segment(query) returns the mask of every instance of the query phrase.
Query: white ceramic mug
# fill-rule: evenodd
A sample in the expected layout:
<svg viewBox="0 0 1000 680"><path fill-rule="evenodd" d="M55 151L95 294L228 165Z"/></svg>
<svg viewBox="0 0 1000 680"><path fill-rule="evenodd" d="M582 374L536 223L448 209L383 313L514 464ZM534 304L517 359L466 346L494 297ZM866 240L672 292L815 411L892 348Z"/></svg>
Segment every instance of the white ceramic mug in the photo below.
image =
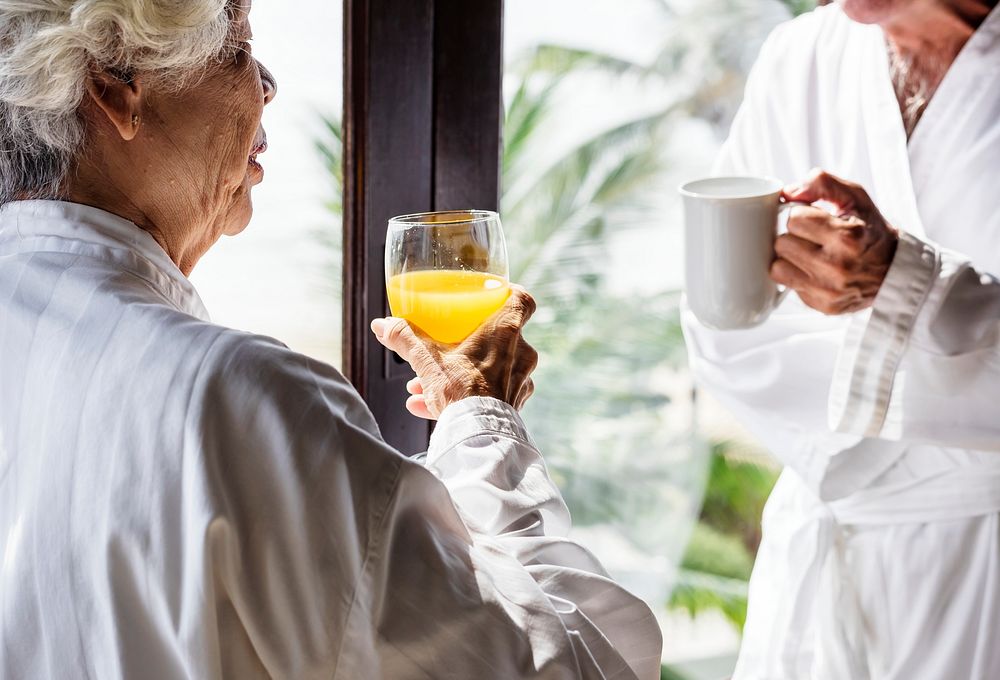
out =
<svg viewBox="0 0 1000 680"><path fill-rule="evenodd" d="M679 188L684 202L685 227L685 274L688 305L700 322L709 327L720 330L743 329L762 324L787 293L770 279L769 270L774 257L774 243L778 233L780 212L794 204L781 204L779 200L782 184L779 180L759 177L715 177L690 182Z"/></svg>

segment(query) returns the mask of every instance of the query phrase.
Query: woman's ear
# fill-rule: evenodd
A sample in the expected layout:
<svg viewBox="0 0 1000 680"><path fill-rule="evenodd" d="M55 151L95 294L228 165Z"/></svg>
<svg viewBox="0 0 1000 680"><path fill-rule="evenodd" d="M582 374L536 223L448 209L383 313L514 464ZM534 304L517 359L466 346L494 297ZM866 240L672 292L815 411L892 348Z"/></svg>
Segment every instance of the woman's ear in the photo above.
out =
<svg viewBox="0 0 1000 680"><path fill-rule="evenodd" d="M89 97L125 141L130 141L136 137L141 121L142 82L135 78L127 79L106 71L92 71L85 86Z"/></svg>

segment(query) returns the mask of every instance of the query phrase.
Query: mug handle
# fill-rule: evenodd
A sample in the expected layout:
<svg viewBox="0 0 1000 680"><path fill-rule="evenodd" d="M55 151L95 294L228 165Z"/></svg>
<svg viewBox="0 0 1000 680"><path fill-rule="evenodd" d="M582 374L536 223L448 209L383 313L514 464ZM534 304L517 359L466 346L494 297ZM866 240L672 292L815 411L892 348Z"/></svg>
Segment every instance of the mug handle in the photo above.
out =
<svg viewBox="0 0 1000 680"><path fill-rule="evenodd" d="M785 211L800 206L807 207L811 207L811 204L799 201L793 201L780 204L779 209L779 224L780 222L781 214ZM779 306L787 295L790 290L786 287L778 286L776 292L772 308L773 309ZM787 217L785 222L787 225Z"/></svg>

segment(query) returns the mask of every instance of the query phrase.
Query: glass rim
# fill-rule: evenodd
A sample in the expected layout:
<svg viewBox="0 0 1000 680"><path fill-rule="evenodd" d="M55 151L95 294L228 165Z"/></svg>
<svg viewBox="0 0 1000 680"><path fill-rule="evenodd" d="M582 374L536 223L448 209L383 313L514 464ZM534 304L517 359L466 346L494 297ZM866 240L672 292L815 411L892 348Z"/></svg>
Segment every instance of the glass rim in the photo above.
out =
<svg viewBox="0 0 1000 680"><path fill-rule="evenodd" d="M388 222L389 226L399 225L409 227L417 227L421 226L434 227L477 223L499 218L499 214L493 210L458 210L430 211L397 216L390 218ZM427 221L429 216L446 216L451 214L464 216L453 220L435 221Z"/></svg>

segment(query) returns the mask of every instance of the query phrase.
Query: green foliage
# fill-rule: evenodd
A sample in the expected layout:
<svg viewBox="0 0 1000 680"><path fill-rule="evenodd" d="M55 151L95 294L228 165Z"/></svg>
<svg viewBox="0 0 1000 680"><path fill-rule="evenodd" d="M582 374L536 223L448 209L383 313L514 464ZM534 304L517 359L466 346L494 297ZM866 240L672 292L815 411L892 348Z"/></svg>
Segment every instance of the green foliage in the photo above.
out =
<svg viewBox="0 0 1000 680"><path fill-rule="evenodd" d="M661 668L660 680L691 680L685 676L684 676L673 670L667 665L663 665Z"/></svg>
<svg viewBox="0 0 1000 680"><path fill-rule="evenodd" d="M786 6L792 14L796 16L815 9L817 4L816 0L780 0Z"/></svg>
<svg viewBox="0 0 1000 680"><path fill-rule="evenodd" d="M732 445L731 441L714 444L709 477L701 513L701 521L729 535L739 537L748 551L755 554L760 541L760 518L767 498L777 479L777 471L772 467L753 462L738 460L726 452Z"/></svg>
<svg viewBox="0 0 1000 680"><path fill-rule="evenodd" d="M749 578L754 557L738 537L722 532L703 521L697 524L691 536L686 553L682 562L682 569L746 582Z"/></svg>
<svg viewBox="0 0 1000 680"><path fill-rule="evenodd" d="M682 573L672 592L669 604L670 608L686 610L693 618L701 613L712 610L718 611L741 632L745 624L747 608L746 582L725 580L700 573Z"/></svg>
<svg viewBox="0 0 1000 680"><path fill-rule="evenodd" d="M682 570L669 602L670 608L686 610L692 617L704 611L717 608L734 626L741 630L745 622L747 603L747 585L754 558L738 538L720 532L701 521L693 533L682 562Z"/></svg>
<svg viewBox="0 0 1000 680"><path fill-rule="evenodd" d="M532 323L526 333L528 340L542 356L535 377L538 392L525 408L525 417L546 454L551 473L561 489L577 526L612 525L635 545L654 551L661 551L665 533L675 530L662 520L672 513L693 514L692 490L701 487L701 466L690 464L690 432L680 431L666 420L679 407L664 388L664 373L683 371L685 356L677 309L678 295L666 293L634 301L600 294L582 304L556 302L545 311L548 317ZM642 352L639 348L657 348L652 352Z"/></svg>
<svg viewBox="0 0 1000 680"><path fill-rule="evenodd" d="M615 218L622 210L634 210L638 197L664 169L661 138L664 111L627 120L597 131L588 138L553 154L537 153L545 148L556 103L564 83L559 74L526 73L509 101L505 119L502 210L511 247L511 277L548 303L555 299L576 298L592 293L605 272L607 239L610 224L629 223Z"/></svg>
<svg viewBox="0 0 1000 680"><path fill-rule="evenodd" d="M763 506L777 478L777 473L773 468L751 462L736 460L726 452L729 443L723 442L714 446L700 521L693 532L682 561L680 577L668 603L671 608L685 610L693 616L710 609L718 610L741 631L745 622L747 602L746 590L759 540L759 525Z"/></svg>
<svg viewBox="0 0 1000 680"><path fill-rule="evenodd" d="M568 504L576 527L605 527L638 551L658 555L677 533L664 518L691 515L702 480L701 466L691 464L690 431L669 421L676 405L664 382L684 370L685 356L679 321L677 291L666 291L645 297L612 292L607 283L609 238L650 216L648 194L661 189L670 106L613 121L563 148L550 143L553 127L559 127L574 74L609 61L596 53L544 45L523 55L508 72L516 79L506 103L501 207L511 255L511 278L528 287L541 305L525 334L541 359L535 375L536 393L525 409L525 417Z"/></svg>
<svg viewBox="0 0 1000 680"><path fill-rule="evenodd" d="M544 308L527 332L542 357L535 379L539 390L525 412L578 526L609 524L636 542L659 521L684 512L671 487L696 492L700 482L691 470L698 453L694 434L666 421L669 409L680 407L662 389L664 370L682 370L685 358L674 292L639 300L613 295L606 286L608 240L613 231L640 222L648 191L660 188L671 160L662 153L679 120L699 117L723 133L741 97L745 73L756 50L746 39L747 27L760 15L760 0L707 0L677 12L672 0L658 0L672 27L659 53L648 63L631 62L614 55L558 45L542 45L518 58L510 71L520 78L508 103L505 131L503 214L512 246L512 276L532 289ZM725 457L723 443L714 447L701 517L683 556L681 577L668 605L696 613L716 608L741 629L746 612L746 585L759 537L760 512L773 480L773 472ZM659 107L619 121L549 155L542 154L565 88L574 88L582 74L597 78L637 78L649 89L670 94ZM661 509L657 519L650 508Z"/></svg>
<svg viewBox="0 0 1000 680"><path fill-rule="evenodd" d="M342 126L339 116L333 115L322 118L323 135L314 142L314 146L332 183L326 205L327 210L335 222L314 231L314 237L325 253L324 267L327 274L324 278L328 294L335 300L342 300L342 280L343 258L342 248L343 232L342 224L343 214L343 149Z"/></svg>
<svg viewBox="0 0 1000 680"><path fill-rule="evenodd" d="M314 145L327 171L333 182L334 191L332 191L326 205L329 210L333 215L342 218L343 212L343 147L342 126L339 116L332 115L322 118L323 129L323 136L315 141Z"/></svg>

